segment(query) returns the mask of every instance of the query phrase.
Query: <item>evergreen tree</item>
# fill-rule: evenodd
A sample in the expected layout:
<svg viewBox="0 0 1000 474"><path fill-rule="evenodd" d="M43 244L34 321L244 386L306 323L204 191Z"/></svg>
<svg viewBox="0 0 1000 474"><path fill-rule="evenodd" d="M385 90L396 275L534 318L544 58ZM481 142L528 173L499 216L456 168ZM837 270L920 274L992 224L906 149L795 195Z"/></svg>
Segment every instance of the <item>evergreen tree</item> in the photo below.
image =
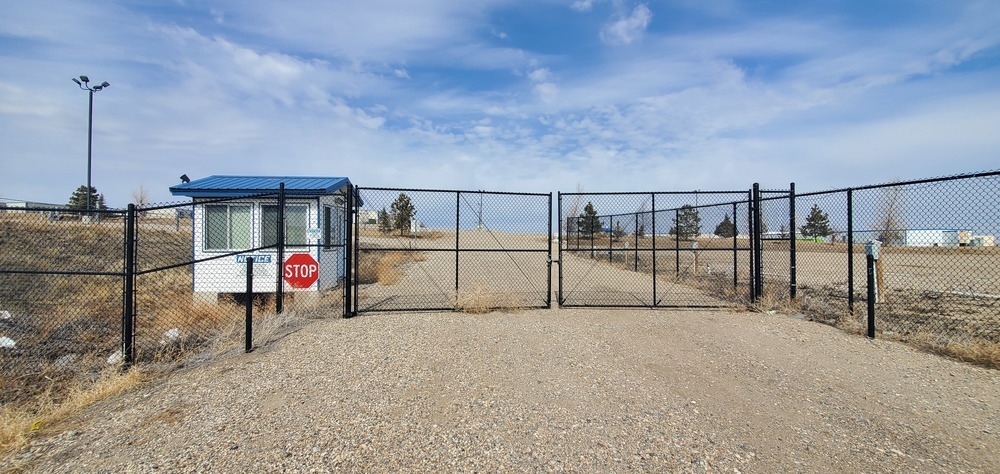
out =
<svg viewBox="0 0 1000 474"><path fill-rule="evenodd" d="M87 207L87 185L81 185L74 191L70 197L67 205L69 209L78 210L85 210ZM96 187L90 187L90 203L91 209L107 209L103 195L97 193Z"/></svg>
<svg viewBox="0 0 1000 474"><path fill-rule="evenodd" d="M381 233L385 234L389 234L393 229L393 219L387 211L385 207L378 213L377 219L378 225L378 229Z"/></svg>
<svg viewBox="0 0 1000 474"><path fill-rule="evenodd" d="M601 228L601 223L597 216L597 214L592 202L588 202L584 208L584 212L580 215L578 228L580 233L590 236L600 232Z"/></svg>
<svg viewBox="0 0 1000 474"><path fill-rule="evenodd" d="M394 219L393 226L395 229L400 231L400 235L404 235L410 231L411 223L416 211L409 196L404 193L400 193L396 200L391 204L391 208Z"/></svg>
<svg viewBox="0 0 1000 474"><path fill-rule="evenodd" d="M800 230L805 237L825 237L831 234L828 215L822 211L817 205L813 205L809 215L807 216L805 225L801 226Z"/></svg>
<svg viewBox="0 0 1000 474"><path fill-rule="evenodd" d="M726 238L730 238L736 235L736 231L735 226L727 212L724 218L717 226L715 229L714 234L720 237Z"/></svg>
<svg viewBox="0 0 1000 474"><path fill-rule="evenodd" d="M690 205L683 205L679 210L674 220L674 225L669 232L670 235L677 235L682 239L689 239L699 236L701 231L700 226L701 220L697 209Z"/></svg>

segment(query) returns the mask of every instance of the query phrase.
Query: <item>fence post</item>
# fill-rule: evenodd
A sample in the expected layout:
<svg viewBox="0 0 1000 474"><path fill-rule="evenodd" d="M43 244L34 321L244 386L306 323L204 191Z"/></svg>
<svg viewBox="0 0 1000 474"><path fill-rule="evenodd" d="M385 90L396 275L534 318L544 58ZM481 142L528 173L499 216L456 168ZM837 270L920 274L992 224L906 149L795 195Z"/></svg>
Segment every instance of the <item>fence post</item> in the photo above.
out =
<svg viewBox="0 0 1000 474"><path fill-rule="evenodd" d="M875 304L877 297L877 288L875 280L875 265L878 258L878 246L877 241L872 240L866 244L867 289L867 337L871 339L875 338Z"/></svg>
<svg viewBox="0 0 1000 474"><path fill-rule="evenodd" d="M848 269L848 302L849 310L853 319L855 298L854 291L854 241L853 218L853 189L847 189L847 247Z"/></svg>
<svg viewBox="0 0 1000 474"><path fill-rule="evenodd" d="M459 294L459 276L460 254L459 240L460 236L460 221L461 191L456 191L456 208L455 239L455 298L454 305L457 309Z"/></svg>
<svg viewBox="0 0 1000 474"><path fill-rule="evenodd" d="M278 203L277 228L277 260L276 283L275 310L277 314L283 313L283 275L284 261L285 239L285 219L284 215L285 199L285 187L283 181L279 185Z"/></svg>
<svg viewBox="0 0 1000 474"><path fill-rule="evenodd" d="M252 319L253 297L253 268L254 258L251 256L247 256L246 281L245 312L245 353L252 352Z"/></svg>
<svg viewBox="0 0 1000 474"><path fill-rule="evenodd" d="M658 302L657 297L657 253L656 236L657 232L656 219L656 209L655 198L656 194L654 191L651 195L651 222L652 230L651 228L652 240L652 266L653 284L652 288L653 294L653 306L656 307Z"/></svg>
<svg viewBox="0 0 1000 474"><path fill-rule="evenodd" d="M133 365L135 360L134 353L135 333L134 329L135 313L135 302L134 297L136 274L135 276L136 238L136 208L135 204L128 204L126 219L125 249L123 274L124 284L122 323L122 344L121 351L123 358L123 369L127 369Z"/></svg>
<svg viewBox="0 0 1000 474"><path fill-rule="evenodd" d="M795 182L790 183L789 200L789 243L790 247L789 278L789 293L791 302L795 300L797 287L796 278L796 227L795 204Z"/></svg>
<svg viewBox="0 0 1000 474"><path fill-rule="evenodd" d="M546 308L551 308L552 286L552 277L551 273L552 265L552 251L551 247L552 239L552 194L551 191L548 195L548 217L547 222L548 226L547 235L548 242L547 271L547 287ZM561 259L559 263L561 271ZM559 241L557 238L557 244Z"/></svg>
<svg viewBox="0 0 1000 474"><path fill-rule="evenodd" d="M754 259L753 260L753 268L754 290L752 301L755 302L763 295L763 285L761 245L762 232L761 217L761 197L759 183L754 183L752 192L753 196L753 229L752 233Z"/></svg>
<svg viewBox="0 0 1000 474"><path fill-rule="evenodd" d="M563 296L563 268L562 264L563 260L563 230L562 193L557 191L557 201L558 235L557 243L558 247L558 287L557 302L560 306L564 303ZM567 234L569 231L569 222L567 219Z"/></svg>
<svg viewBox="0 0 1000 474"><path fill-rule="evenodd" d="M353 271L353 260L352 256L353 250L353 236L352 217L356 222L355 211L354 188L353 184L348 184L347 188L348 192L344 206L344 225L343 252L345 275L344 286L344 300L343 317L348 318L353 316L352 307L352 296L351 291L353 287L354 276Z"/></svg>

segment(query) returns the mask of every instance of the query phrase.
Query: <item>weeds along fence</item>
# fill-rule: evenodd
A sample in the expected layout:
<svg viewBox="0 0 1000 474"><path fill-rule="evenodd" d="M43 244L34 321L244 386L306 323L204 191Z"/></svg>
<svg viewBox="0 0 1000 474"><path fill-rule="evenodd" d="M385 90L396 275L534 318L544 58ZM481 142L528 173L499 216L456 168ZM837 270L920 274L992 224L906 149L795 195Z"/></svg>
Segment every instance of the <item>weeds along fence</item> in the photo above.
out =
<svg viewBox="0 0 1000 474"><path fill-rule="evenodd" d="M987 172L931 179L899 182L810 193L797 193L793 183L788 190L760 190L761 254L761 275L770 297L779 300L789 298L799 302L810 316L860 333L866 329L870 306L875 330L884 337L903 339L934 350L1000 367L1000 248L995 246L1000 227L1000 172ZM877 259L873 261L873 304L869 306L866 245L878 247Z"/></svg>
<svg viewBox="0 0 1000 474"><path fill-rule="evenodd" d="M43 391L59 391L74 382L94 379L103 368L139 363L169 363L221 344L238 345L243 336L248 303L264 317L290 308L298 310L343 311L344 292L333 284L321 289L322 280L340 282L344 265L318 265L318 283L301 290L281 281L283 256L298 253L316 255L316 259L342 260L346 255L348 202L343 204L342 219L333 221L300 201L279 193L137 208L86 212L61 209L17 209L0 213L0 403L27 399ZM306 235L285 235L285 230L302 230L319 226L321 237L309 240ZM253 297L247 297L247 259L253 260Z"/></svg>
<svg viewBox="0 0 1000 474"><path fill-rule="evenodd" d="M560 251L559 301L564 306L717 307L750 302L749 282L752 261L750 231L750 191L709 191L703 192L559 193Z"/></svg>
<svg viewBox="0 0 1000 474"><path fill-rule="evenodd" d="M551 306L551 224L552 194L359 187L355 239L354 311L460 310L477 313L495 309L546 308Z"/></svg>

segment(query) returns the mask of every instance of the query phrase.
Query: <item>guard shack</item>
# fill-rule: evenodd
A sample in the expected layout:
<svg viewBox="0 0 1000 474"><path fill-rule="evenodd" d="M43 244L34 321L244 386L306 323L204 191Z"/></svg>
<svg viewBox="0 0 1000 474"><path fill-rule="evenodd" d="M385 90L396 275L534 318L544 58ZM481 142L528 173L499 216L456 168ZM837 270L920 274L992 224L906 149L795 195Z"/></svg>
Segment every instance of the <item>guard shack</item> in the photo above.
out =
<svg viewBox="0 0 1000 474"><path fill-rule="evenodd" d="M346 275L348 196L353 190L347 177L223 176L210 176L170 187L172 195L191 197L194 205L192 219L193 289L196 300L216 302L222 294L245 294L247 259L254 261L253 284L254 293L276 293L280 280L284 292L297 300L318 299L321 292L339 285ZM284 218L284 247L281 252L283 261L279 262L278 235L279 216ZM285 203L279 214L279 200Z"/></svg>

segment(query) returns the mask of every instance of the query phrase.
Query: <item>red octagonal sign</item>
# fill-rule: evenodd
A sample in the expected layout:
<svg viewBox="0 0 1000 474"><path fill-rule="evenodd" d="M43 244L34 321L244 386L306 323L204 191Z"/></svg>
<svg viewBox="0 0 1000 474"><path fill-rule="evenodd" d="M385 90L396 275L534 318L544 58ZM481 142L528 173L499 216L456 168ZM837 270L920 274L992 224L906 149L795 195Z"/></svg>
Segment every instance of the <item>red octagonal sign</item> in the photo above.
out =
<svg viewBox="0 0 1000 474"><path fill-rule="evenodd" d="M308 288L314 284L318 278L318 262L309 254L293 254L284 262L283 269L283 277L286 282L294 288Z"/></svg>

